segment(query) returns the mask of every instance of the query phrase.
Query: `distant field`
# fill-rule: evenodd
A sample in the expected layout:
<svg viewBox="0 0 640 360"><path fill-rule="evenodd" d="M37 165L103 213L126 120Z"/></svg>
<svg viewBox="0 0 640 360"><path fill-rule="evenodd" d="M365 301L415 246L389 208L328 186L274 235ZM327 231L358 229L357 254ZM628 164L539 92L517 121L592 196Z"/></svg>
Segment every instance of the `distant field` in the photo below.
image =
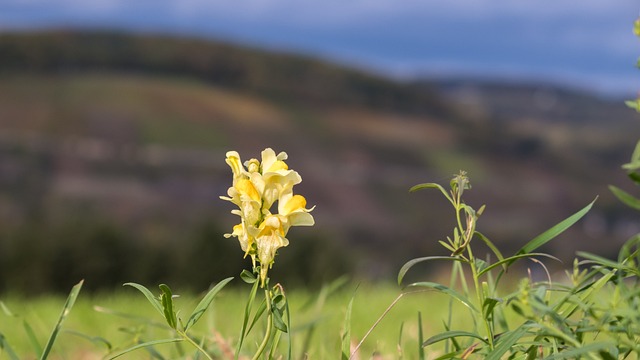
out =
<svg viewBox="0 0 640 360"><path fill-rule="evenodd" d="M146 329L140 336L141 340L171 338L171 333L167 330L151 326L149 322L160 323L162 319L135 289L127 289L120 291L91 296L81 293L75 306L63 326L64 330L55 345L52 358L77 359L101 358L108 353L107 346L98 337L109 341L113 347L112 351L128 347L134 338L132 331ZM422 292L403 296L363 344L361 356L366 359L374 352L379 352L386 358L394 359L399 357L397 347L403 322L402 346L405 358L410 359L417 357L418 311L422 313L424 332L427 337L441 331L443 317L446 312L447 300L443 295ZM338 358L340 351L340 338L346 308L355 286L350 284L329 298L322 308L317 308L316 299L317 293L299 290L292 291L288 296L291 303L294 352L296 359L308 334L309 323L317 320L317 327L312 336L308 352L311 359L325 359ZM44 344L59 314L65 299L61 296L49 296L27 299L11 296L2 299L10 310L20 317L11 318L0 312L0 331L21 359L35 358L32 345L23 327L23 318L31 325L40 343ZM197 329L197 333L212 336L218 331L225 340L233 342L237 336L248 289L229 289L221 292ZM400 293L400 289L392 284L362 284L356 291L352 317L352 337L354 342L360 341L366 332ZM198 301L193 295L180 296L178 303L183 313L189 313ZM170 358L176 352L174 344L160 345L156 349ZM120 358L125 359L149 358L149 354L144 350L138 350ZM95 306L126 314L129 318L96 310ZM259 340L257 336L246 343L246 349L252 349ZM464 323L465 311L459 311L459 323ZM183 349L190 353L189 344L182 344ZM93 342L77 334L95 338ZM0 351L0 359L4 359Z"/></svg>

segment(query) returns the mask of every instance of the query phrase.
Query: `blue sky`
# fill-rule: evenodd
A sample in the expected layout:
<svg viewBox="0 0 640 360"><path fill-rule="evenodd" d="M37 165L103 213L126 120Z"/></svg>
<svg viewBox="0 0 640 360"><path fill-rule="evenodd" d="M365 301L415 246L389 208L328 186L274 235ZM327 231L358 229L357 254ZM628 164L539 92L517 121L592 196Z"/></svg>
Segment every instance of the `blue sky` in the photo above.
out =
<svg viewBox="0 0 640 360"><path fill-rule="evenodd" d="M40 27L103 27L132 29L143 31L185 34L224 39L269 48L310 54L404 79L426 76L442 77L464 75L545 81L584 87L611 94L634 94L640 87L640 71L633 66L640 55L640 41L632 35L632 24L640 12L640 4L635 0L394 0L227 0L0 0L0 29L18 29Z"/></svg>

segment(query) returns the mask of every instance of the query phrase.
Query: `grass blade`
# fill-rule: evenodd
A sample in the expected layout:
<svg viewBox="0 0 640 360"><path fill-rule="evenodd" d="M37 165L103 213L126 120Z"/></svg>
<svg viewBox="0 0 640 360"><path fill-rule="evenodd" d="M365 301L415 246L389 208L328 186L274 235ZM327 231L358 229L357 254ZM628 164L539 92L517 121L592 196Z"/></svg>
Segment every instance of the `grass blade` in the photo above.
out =
<svg viewBox="0 0 640 360"><path fill-rule="evenodd" d="M592 202L582 209L549 229L536 237L523 246L516 254L517 255L529 253L538 248L559 235L578 221L589 211L597 199L596 197Z"/></svg>
<svg viewBox="0 0 640 360"><path fill-rule="evenodd" d="M57 322L49 338L41 355L40 359L43 360L47 358L59 332L63 322L69 313L75 302L83 284L84 280L82 280L74 286L70 292L68 297L63 307L63 309Z"/></svg>
<svg viewBox="0 0 640 360"><path fill-rule="evenodd" d="M353 304L355 297L355 291L351 298L346 309L344 322L343 325L343 332L341 338L341 360L349 360L351 357L350 347L351 343L351 317Z"/></svg>
<svg viewBox="0 0 640 360"><path fill-rule="evenodd" d="M487 356L484 360L500 360L505 353L510 350L527 331L528 329L527 322L514 330L500 336L500 340L497 345Z"/></svg>
<svg viewBox="0 0 640 360"><path fill-rule="evenodd" d="M504 259L500 261L495 262L478 272L478 277L497 267L503 265L507 265L511 264L517 260L523 258L530 258L536 256L540 256L549 258L561 262L561 260L551 255L544 253L525 253L523 254L515 255Z"/></svg>
<svg viewBox="0 0 640 360"><path fill-rule="evenodd" d="M29 340L36 353L42 353L43 349L36 336L32 328L29 323L25 320L23 320L23 326Z"/></svg>
<svg viewBox="0 0 640 360"><path fill-rule="evenodd" d="M461 258L456 256L430 256L426 257L416 258L405 263L401 268L398 274L398 284L400 285L404 277L410 268L419 263L422 262L434 260L438 260L461 261L459 262L465 261Z"/></svg>
<svg viewBox="0 0 640 360"><path fill-rule="evenodd" d="M435 343L445 340L447 340L459 337L470 337L478 339L485 343L488 341L478 334L464 331L446 331L433 336L426 340L421 346L425 347Z"/></svg>
<svg viewBox="0 0 640 360"><path fill-rule="evenodd" d="M408 287L424 287L432 289L443 293L448 295L457 300L464 305L475 312L479 312L478 311L471 301L459 293L452 289L444 285L438 283L430 282L420 282L414 283L409 285Z"/></svg>
<svg viewBox="0 0 640 360"><path fill-rule="evenodd" d="M111 360L119 357L133 351L143 348L161 344L180 342L184 340L181 338L172 338L170 339L165 339L157 340L141 343L121 351L107 358L107 359Z"/></svg>
<svg viewBox="0 0 640 360"><path fill-rule="evenodd" d="M583 357L581 356L591 353L599 352L599 351L608 349L615 348L615 344L608 342L597 342L589 344L576 348L570 350L566 350L555 354L546 358L546 359L550 360L563 359L578 359Z"/></svg>

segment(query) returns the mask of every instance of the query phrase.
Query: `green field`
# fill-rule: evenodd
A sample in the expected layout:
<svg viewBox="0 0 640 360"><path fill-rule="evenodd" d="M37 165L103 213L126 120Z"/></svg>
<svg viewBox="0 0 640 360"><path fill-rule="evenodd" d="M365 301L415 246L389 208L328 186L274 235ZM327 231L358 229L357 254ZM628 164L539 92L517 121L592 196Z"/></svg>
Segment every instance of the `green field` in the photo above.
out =
<svg viewBox="0 0 640 360"><path fill-rule="evenodd" d="M130 346L137 340L145 341L172 337L170 330L164 326L156 327L164 321L153 309L141 294L132 288L110 293L90 295L81 294L63 326L63 330L54 346L51 358L78 359L99 358ZM288 295L292 313L293 350L296 359L302 352L311 324L316 324L307 351L311 359L325 359L338 358L340 353L340 338L347 305L355 290L351 331L354 344L360 340L401 292L400 288L392 284L362 284L357 287L350 283L328 298L324 305L317 303L319 293L302 290L294 290ZM378 351L386 358L399 358L398 343L402 327L402 350L406 359L416 358L418 350L418 312L422 313L425 335L429 336L442 330L441 322L447 313L446 297L433 293L422 292L404 295L389 312L363 343L361 357L366 358ZM48 296L28 299L10 296L2 300L16 317L0 314L0 331L21 359L36 358L33 345L23 325L24 320L31 326L41 346L45 342L55 323L64 302L64 296ZM234 347L238 332L248 292L229 288L220 293L203 319L197 326L196 333L214 338L219 334ZM186 294L177 299L177 306L188 314L198 301L194 295ZM177 347L172 344L158 345L155 349L170 358L177 355ZM146 350L138 350L120 357L126 359L152 358ZM251 353L259 336L246 342L246 354ZM186 344L180 344L187 354L196 353ZM459 311L460 322L464 322L464 311ZM107 340L112 347L110 352L105 342L99 339Z"/></svg>

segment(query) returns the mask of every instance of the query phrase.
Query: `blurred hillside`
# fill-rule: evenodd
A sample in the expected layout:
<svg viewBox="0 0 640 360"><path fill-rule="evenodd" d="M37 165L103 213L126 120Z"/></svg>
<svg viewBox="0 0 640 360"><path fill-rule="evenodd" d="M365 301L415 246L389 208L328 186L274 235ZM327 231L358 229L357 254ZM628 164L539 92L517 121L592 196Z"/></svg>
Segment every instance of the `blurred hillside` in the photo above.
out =
<svg viewBox="0 0 640 360"><path fill-rule="evenodd" d="M467 200L475 206L488 205L478 229L503 246L505 252L515 251L526 241L600 196L596 206L586 219L547 247L561 258L570 259L576 250L596 251L605 255L615 255L618 245L637 229L633 216L608 193L607 184L628 185L620 165L628 159L637 139L637 115L619 100L603 99L589 93L542 84L506 84L459 79L403 83L303 56L271 52L208 40L101 32L50 31L0 34L0 290L38 291L65 288L85 276L90 287L115 286L125 281L152 282L177 280L199 289L224 276L236 276L244 266L236 240L221 237L237 220L228 203L221 201L232 178L224 159L226 150L238 150L246 161L268 146L289 153L289 164L304 177L299 190L315 208L316 227L292 230L291 245L279 254L274 276L291 277L293 282L323 281L346 272L373 279L393 276L403 262L415 256L442 253L437 244L453 227L451 212L439 193L407 193L408 188L420 182L448 182L450 175L466 169L474 186Z"/></svg>

